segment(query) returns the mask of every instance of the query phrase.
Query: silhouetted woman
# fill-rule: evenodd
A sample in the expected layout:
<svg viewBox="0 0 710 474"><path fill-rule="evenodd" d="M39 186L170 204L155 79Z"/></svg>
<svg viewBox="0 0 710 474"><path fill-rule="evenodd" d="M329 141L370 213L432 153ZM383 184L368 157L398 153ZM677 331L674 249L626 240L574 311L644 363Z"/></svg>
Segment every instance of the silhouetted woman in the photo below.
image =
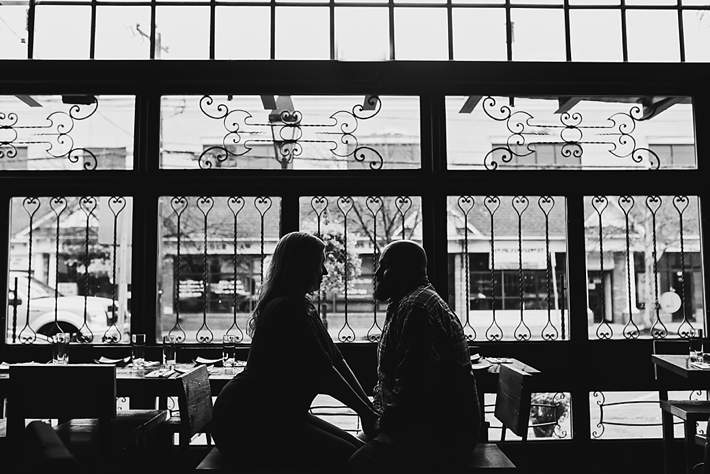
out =
<svg viewBox="0 0 710 474"><path fill-rule="evenodd" d="M360 415L367 432L374 424L377 416L365 393L322 324L307 294L319 289L323 275L327 273L324 264L324 243L313 235L302 232L294 232L283 236L276 246L269 270L253 315L252 341L246 368L224 387L214 405L213 433L216 445L224 455L241 464L266 467L293 466L327 472L347 472L347 459L364 443L348 433L310 414L309 408L317 393L330 395L356 411Z"/></svg>

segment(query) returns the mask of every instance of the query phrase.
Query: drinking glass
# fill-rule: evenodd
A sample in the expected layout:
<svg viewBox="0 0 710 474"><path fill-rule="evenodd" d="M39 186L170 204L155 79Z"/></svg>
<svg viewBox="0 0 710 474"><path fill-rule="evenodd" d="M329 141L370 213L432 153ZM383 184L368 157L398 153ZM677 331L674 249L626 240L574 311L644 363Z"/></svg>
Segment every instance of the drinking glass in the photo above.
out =
<svg viewBox="0 0 710 474"><path fill-rule="evenodd" d="M223 366L226 368L232 368L236 366L236 357L237 349L238 337L233 335L224 335L223 338L223 353L222 351Z"/></svg>
<svg viewBox="0 0 710 474"><path fill-rule="evenodd" d="M72 336L68 333L56 333L52 338L52 349L53 355L52 360L54 364L68 364L68 347Z"/></svg>
<svg viewBox="0 0 710 474"><path fill-rule="evenodd" d="M163 337L163 344L162 348L163 352L163 364L171 369L173 369L176 364L176 353L177 349L176 345L178 342L177 337L169 335Z"/></svg>
<svg viewBox="0 0 710 474"><path fill-rule="evenodd" d="M145 362L145 354L146 334L132 334L132 362L135 367L142 367Z"/></svg>
<svg viewBox="0 0 710 474"><path fill-rule="evenodd" d="M689 338L689 355L691 361L703 361L703 348L702 329L697 329L694 333L694 335Z"/></svg>

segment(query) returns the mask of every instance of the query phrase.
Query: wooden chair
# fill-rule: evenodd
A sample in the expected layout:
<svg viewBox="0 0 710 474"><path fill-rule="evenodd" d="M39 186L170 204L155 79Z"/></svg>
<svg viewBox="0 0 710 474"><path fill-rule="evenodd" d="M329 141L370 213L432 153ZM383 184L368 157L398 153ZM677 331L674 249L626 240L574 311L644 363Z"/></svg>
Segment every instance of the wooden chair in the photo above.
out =
<svg viewBox="0 0 710 474"><path fill-rule="evenodd" d="M187 449L193 436L199 433L206 433L209 445L210 441L209 427L212 420L213 404L208 370L205 365L201 365L179 377L178 402L179 414L170 417L165 426L171 436L175 433L179 433L179 445L182 450Z"/></svg>
<svg viewBox="0 0 710 474"><path fill-rule="evenodd" d="M150 447L148 441L153 439L158 427L169 417L166 410L131 410L116 412L116 399L115 367L94 365L28 365L11 365L8 401L8 437L11 444L16 445L20 440L26 419L58 419L60 423L56 429L58 435L80 462L94 465L94 461L119 462L129 461L133 458L124 454L132 453L139 457L138 453Z"/></svg>
<svg viewBox="0 0 710 474"><path fill-rule="evenodd" d="M687 472L690 472L690 468L695 462L696 426L699 421L707 420L710 416L710 401L706 400L661 400L660 405L662 412L681 419L684 424L684 437ZM664 340L653 340L653 354L671 354L684 355L688 354L688 342L683 340L668 341ZM663 388L659 388L661 398L668 398L668 391ZM654 365L654 377L658 382L658 376L657 369ZM673 439L674 435L672 432L664 435ZM701 446L705 446L704 440Z"/></svg>

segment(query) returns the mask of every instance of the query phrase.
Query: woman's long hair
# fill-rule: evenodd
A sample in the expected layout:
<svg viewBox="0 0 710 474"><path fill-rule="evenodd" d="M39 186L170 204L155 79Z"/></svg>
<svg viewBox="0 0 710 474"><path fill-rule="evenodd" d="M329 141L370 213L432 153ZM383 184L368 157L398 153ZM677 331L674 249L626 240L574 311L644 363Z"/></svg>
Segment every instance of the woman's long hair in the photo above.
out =
<svg viewBox="0 0 710 474"><path fill-rule="evenodd" d="M261 312L272 299L282 296L305 297L312 278L321 263L320 259L325 245L322 240L311 234L304 232L292 232L283 236L276 245L266 277L262 285L257 303L250 320L248 331L252 336Z"/></svg>

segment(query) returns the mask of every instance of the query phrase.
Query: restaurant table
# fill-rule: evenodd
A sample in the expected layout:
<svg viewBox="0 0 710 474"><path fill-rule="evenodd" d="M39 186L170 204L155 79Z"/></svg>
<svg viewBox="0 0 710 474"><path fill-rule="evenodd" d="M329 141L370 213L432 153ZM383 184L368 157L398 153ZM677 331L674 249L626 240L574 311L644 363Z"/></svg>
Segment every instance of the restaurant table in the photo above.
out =
<svg viewBox="0 0 710 474"><path fill-rule="evenodd" d="M673 374L680 377L691 386L696 389L710 389L710 369L702 369L691 366L689 356L684 355L652 354L652 362L658 371L658 380L661 381L666 375ZM673 418L672 414L662 410L662 428L664 448L664 473L669 474L675 472L673 469L673 443L674 437ZM659 401L668 401L668 390L663 389L659 391ZM691 462L691 458L692 446L686 446L686 462ZM686 445L690 441L686 439ZM695 440L690 440L691 443Z"/></svg>
<svg viewBox="0 0 710 474"><path fill-rule="evenodd" d="M117 398L129 397L130 408L155 408L156 398L158 399L158 408L166 409L168 397L177 396L179 387L177 374L167 377L151 377L146 375L163 367L153 366L146 368L136 368L129 366L116 368L116 378ZM482 412L484 409L484 394L496 391L500 363L490 363L484 358L482 363L472 364L479 389L479 400ZM212 394L216 396L226 384L237 374L244 370L243 366L227 368L208 366L211 390ZM490 359L508 364L522 371L532 374L540 374L538 370L516 359L510 358L498 358L491 357ZM9 389L9 371L1 371L0 376L0 405L3 401ZM176 368L182 371L189 371L195 364L177 364ZM486 429L484 435L488 436Z"/></svg>

